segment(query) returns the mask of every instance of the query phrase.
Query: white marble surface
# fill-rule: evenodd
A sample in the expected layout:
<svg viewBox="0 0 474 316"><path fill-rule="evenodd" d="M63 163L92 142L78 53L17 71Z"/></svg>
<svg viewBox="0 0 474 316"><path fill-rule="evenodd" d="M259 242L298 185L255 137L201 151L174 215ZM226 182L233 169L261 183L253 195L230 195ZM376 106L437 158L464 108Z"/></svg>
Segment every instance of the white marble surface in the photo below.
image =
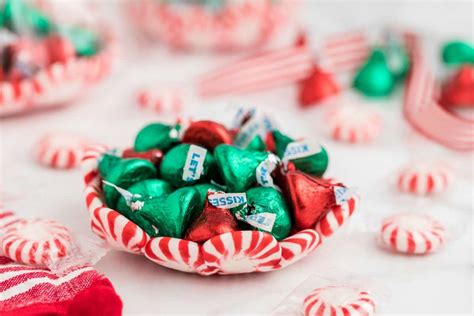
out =
<svg viewBox="0 0 474 316"><path fill-rule="evenodd" d="M112 250L96 267L110 278L124 301L124 312L129 315L152 314L263 314L271 312L297 285L313 274L336 276L340 281L354 276L374 289L381 298L379 311L385 313L470 313L473 302L472 279L472 155L452 153L415 136L401 119L399 94L388 101L368 104L381 113L385 120L385 127L381 136L374 145L355 147L333 143L322 132L321 107L302 112L296 107L293 87L289 87L258 94L249 95L242 99L274 113L283 129L296 136L306 136L321 139L326 145L331 157L331 163L327 174L338 178L358 188L363 203L351 223L306 259L283 270L270 273L232 276L202 277L172 271L158 266L142 257ZM201 104L193 96L189 78L208 68L233 57L173 54L157 49L132 48L133 41L121 32L126 44L120 63L111 78L69 107L0 121L1 149L0 161L6 206L25 216L43 216L59 220L76 232L89 234L88 218L82 195L82 181L80 171L63 172L42 168L33 161L32 150L37 139L46 132L70 131L88 136L109 144L125 146L131 143L137 130L149 121L173 119L169 116L140 111L133 104L132 94L134 87L180 81L190 100L188 111L203 117L225 118L225 111ZM306 2L300 20L317 36L361 26L379 26L384 22L399 23L419 29L429 37L472 36L468 29L472 24L472 6L467 2L458 3L426 2L394 2L390 4L353 2ZM430 212L445 221L450 229L450 238L445 248L433 255L414 257L395 255L378 248L375 239L378 220L385 214L406 210L418 210ZM448 193L433 201L420 201L394 194L391 186L393 173L401 164L411 159L425 159L433 157L446 160L455 167L457 181ZM117 23L115 1L103 3L110 19Z"/></svg>

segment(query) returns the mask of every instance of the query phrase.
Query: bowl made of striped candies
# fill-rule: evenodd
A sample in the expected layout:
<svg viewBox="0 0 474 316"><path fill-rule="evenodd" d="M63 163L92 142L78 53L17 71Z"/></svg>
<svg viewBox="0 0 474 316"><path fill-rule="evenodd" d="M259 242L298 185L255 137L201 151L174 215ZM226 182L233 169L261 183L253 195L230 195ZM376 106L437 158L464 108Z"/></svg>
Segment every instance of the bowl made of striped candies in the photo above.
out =
<svg viewBox="0 0 474 316"><path fill-rule="evenodd" d="M71 58L62 62L56 62L44 68L39 70L32 76L17 82L7 81L0 82L0 117L23 113L38 109L42 109L65 105L75 100L84 89L88 88L102 80L110 71L114 53L114 45L108 32L103 34L105 45L101 51L94 56Z"/></svg>
<svg viewBox="0 0 474 316"><path fill-rule="evenodd" d="M323 146L306 140L294 140L267 124L263 124L259 117L244 117L236 128L228 128L214 121L193 121L186 124L167 125L159 123L148 124L138 133L133 147L125 150L111 150L106 146L96 146L87 150L82 161L85 186L85 198L91 221L92 231L116 249L143 255L157 264L176 270L204 275L264 272L281 269L300 260L313 251L348 220L357 206L358 198L340 182L321 178L327 167L328 155Z"/></svg>
<svg viewBox="0 0 474 316"><path fill-rule="evenodd" d="M0 27L0 55L2 62L0 69L0 117L38 109L67 104L77 98L84 89L99 81L110 71L115 43L112 34L106 27L98 26L64 24L54 20L49 13L23 1L5 1L0 8L0 13L2 20Z"/></svg>
<svg viewBox="0 0 474 316"><path fill-rule="evenodd" d="M147 0L145 1L129 1L125 7L126 12L137 30L149 38L161 40L172 48L183 49L197 49L228 50L250 48L267 42L271 37L285 22L289 18L292 6L290 2L286 0L275 1L271 0L256 1L252 0L237 1L233 0L224 0L184 1L180 0L166 1Z"/></svg>

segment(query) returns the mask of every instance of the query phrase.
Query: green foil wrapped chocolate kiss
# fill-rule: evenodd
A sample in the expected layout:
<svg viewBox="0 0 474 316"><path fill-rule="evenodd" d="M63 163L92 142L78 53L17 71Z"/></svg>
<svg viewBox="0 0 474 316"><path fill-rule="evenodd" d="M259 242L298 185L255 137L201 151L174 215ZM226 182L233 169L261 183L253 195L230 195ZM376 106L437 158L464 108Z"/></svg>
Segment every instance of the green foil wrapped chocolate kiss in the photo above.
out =
<svg viewBox="0 0 474 316"><path fill-rule="evenodd" d="M223 189L213 184L207 183L201 183L203 184L198 184L192 187L198 192L199 198L199 208L201 211L204 207L206 202L208 190L221 191Z"/></svg>
<svg viewBox="0 0 474 316"><path fill-rule="evenodd" d="M243 192L256 182L256 170L260 163L264 161L268 156L267 152L252 151L242 150L230 145L221 144L214 149L214 156L216 160L219 171L224 180L228 190L228 192Z"/></svg>
<svg viewBox="0 0 474 316"><path fill-rule="evenodd" d="M149 200L144 204L139 213L158 229L158 235L177 238L181 238L190 224L199 214L200 210L198 209L199 197L198 192L192 187L178 189L166 197L160 197Z"/></svg>
<svg viewBox="0 0 474 316"><path fill-rule="evenodd" d="M157 177L157 173L153 164L148 161L140 159L125 159L121 161L110 170L104 180L123 189L127 189L134 184L141 181ZM115 187L104 183L103 185L105 200L108 207L115 209L118 200L120 196L120 194Z"/></svg>
<svg viewBox="0 0 474 316"><path fill-rule="evenodd" d="M237 218L250 224L254 229L270 233L278 240L281 240L285 238L289 235L291 227L291 218L289 210L281 193L275 189L268 187L257 187L251 189L246 192L247 199L247 203L232 209L232 211Z"/></svg>
<svg viewBox="0 0 474 316"><path fill-rule="evenodd" d="M128 202L125 196L120 196L117 203L116 210L125 215L126 214L135 210L134 208L140 208L140 205L151 199L167 195L171 193L172 191L170 184L163 180L159 179L148 179L134 184L126 190L135 196Z"/></svg>
<svg viewBox="0 0 474 316"><path fill-rule="evenodd" d="M289 160L295 165L296 169L300 170L306 173L320 177L324 174L328 166L328 161L329 161L327 152L323 146L320 146L320 150L318 153L305 157ZM275 149L277 156L281 159L283 159L287 146L295 140L282 133L278 131L273 131L273 137L275 145Z"/></svg>
<svg viewBox="0 0 474 316"><path fill-rule="evenodd" d="M98 167L100 173L103 179L105 179L111 170L124 159L112 153L104 153L100 158L99 160Z"/></svg>
<svg viewBox="0 0 474 316"><path fill-rule="evenodd" d="M215 160L211 153L204 148L199 146L187 144L181 144L174 147L164 156L160 166L160 172L161 178L167 181L175 187L191 186L197 183L202 182L211 178L215 168Z"/></svg>
<svg viewBox="0 0 474 316"><path fill-rule="evenodd" d="M442 50L442 58L443 62L449 65L474 64L474 46L468 42L458 41L452 41L444 44Z"/></svg>
<svg viewBox="0 0 474 316"><path fill-rule="evenodd" d="M386 96L391 93L395 85L395 79L393 76L387 63L386 57L383 51L379 49L374 49L371 55L364 65L358 70L353 82L353 87L365 95L371 97L381 97Z"/></svg>
<svg viewBox="0 0 474 316"><path fill-rule="evenodd" d="M146 126L140 130L136 137L134 145L134 150L140 152L145 151L156 148L165 151L169 149L180 141L178 139L179 126L171 126L159 123L153 123Z"/></svg>

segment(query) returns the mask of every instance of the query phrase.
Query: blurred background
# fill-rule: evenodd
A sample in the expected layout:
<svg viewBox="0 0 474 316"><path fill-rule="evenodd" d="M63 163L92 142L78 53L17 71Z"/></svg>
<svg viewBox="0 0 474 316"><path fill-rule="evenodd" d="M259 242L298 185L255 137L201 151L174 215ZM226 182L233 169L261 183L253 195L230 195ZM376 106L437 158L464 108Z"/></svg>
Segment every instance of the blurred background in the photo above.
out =
<svg viewBox="0 0 474 316"><path fill-rule="evenodd" d="M0 157L2 194L8 207L25 216L43 216L56 219L80 233L89 234L89 223L82 197L83 186L80 171L63 172L39 167L34 161L34 147L41 135L61 132L78 134L111 146L126 147L132 143L137 131L147 123L156 121L173 122L178 118L204 118L230 122L238 105L255 106L273 115L278 125L291 135L315 139L324 143L330 155L328 174L358 188L363 202L360 212L346 229L318 249L318 253L296 265L275 273L206 279L161 268L143 258L120 252L109 253L96 268L111 279L124 302L124 311L129 314L160 313L188 313L238 314L265 313L270 311L310 274L338 271L341 277L357 275L377 282L390 293L381 310L388 313L468 313L472 308L472 216L473 168L472 151L451 150L417 132L403 116L403 93L406 81L400 81L390 94L372 98L344 83L353 79L357 71L334 75L341 83L339 97L302 106L298 76L279 85L244 93L229 93L207 96L200 94L199 79L218 69L228 71L227 65L262 51L275 51L292 46L302 33L312 61L324 61L322 49L327 40L338 34L362 30L371 52L389 30L397 30L395 43L401 44L399 29L417 35L428 65L440 82L456 71L444 65L440 57L443 44L455 40L473 42L473 5L472 1L262 1L248 1L250 5L219 20L219 31L226 25L240 25L218 35L203 15L219 9L225 1L195 1L206 6L205 11L194 15L186 11L184 1L121 1L39 0L34 2L61 23L85 26L100 36L100 48L90 56L75 54L81 58L103 56L87 66L86 74L68 90L63 87L52 90L51 94L35 100L30 95L23 105L20 99L2 103L6 113L0 121ZM374 227L369 224L377 220L380 212L394 212L402 209L432 211L444 218L452 218L457 231L452 244L437 255L408 258L380 251L373 244ZM457 181L444 197L432 200L399 198L392 190L394 172L409 161L426 161L436 159L442 160L454 169ZM355 145L337 141L328 134L325 122L326 113L332 108L356 104L379 115L384 123L376 139L369 144ZM159 109L144 100L143 92L166 103ZM472 103L470 108L448 110L454 115L472 118ZM158 4L170 4L169 8L155 9ZM2 90L4 100L11 95ZM179 99L180 106L173 105L175 98ZM58 90L67 96L57 97ZM239 4L247 1L229 1Z"/></svg>

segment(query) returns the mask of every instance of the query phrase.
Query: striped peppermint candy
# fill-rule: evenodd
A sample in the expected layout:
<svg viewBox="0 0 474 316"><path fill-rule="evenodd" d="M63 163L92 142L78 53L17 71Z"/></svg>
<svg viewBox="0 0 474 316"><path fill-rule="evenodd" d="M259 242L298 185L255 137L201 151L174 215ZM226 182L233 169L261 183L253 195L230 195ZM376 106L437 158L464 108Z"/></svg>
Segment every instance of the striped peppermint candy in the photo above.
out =
<svg viewBox="0 0 474 316"><path fill-rule="evenodd" d="M263 232L255 231L236 231L213 237L204 243L202 249L205 262L209 268L216 268L219 274L230 274L271 271L277 269L281 258L281 247L275 238L271 235Z"/></svg>
<svg viewBox="0 0 474 316"><path fill-rule="evenodd" d="M445 192L452 181L453 176L451 170L443 166L433 163L423 162L409 165L399 171L397 185L398 183L398 189L402 192L418 195L427 195Z"/></svg>
<svg viewBox="0 0 474 316"><path fill-rule="evenodd" d="M383 244L394 251L410 254L425 254L437 251L445 242L446 238L446 234L445 229L441 223L427 215L412 213L404 213L395 215L384 220L381 227L381 240Z"/></svg>
<svg viewBox="0 0 474 316"><path fill-rule="evenodd" d="M8 226L9 226L16 223L20 220L14 213L14 212L8 210L4 210L0 209L0 234L1 236L2 232L6 230Z"/></svg>
<svg viewBox="0 0 474 316"><path fill-rule="evenodd" d="M194 242L181 239L166 237L158 237L150 240L142 250L146 257L160 265L176 270L193 273L199 271L201 271L205 269L204 261L199 244Z"/></svg>
<svg viewBox="0 0 474 316"><path fill-rule="evenodd" d="M93 231L99 234L99 237L103 237L112 247L132 253L140 253L142 248L145 246L149 239L149 236L137 225L116 211L105 207L97 207L92 213L91 224Z"/></svg>
<svg viewBox="0 0 474 316"><path fill-rule="evenodd" d="M310 51L306 46L291 46L283 48L256 54L229 64L207 73L200 77L197 84L199 93L205 97L213 97L221 95L238 94L260 91L279 86L295 83L306 78L310 73L313 68L314 61Z"/></svg>
<svg viewBox="0 0 474 316"><path fill-rule="evenodd" d="M182 91L179 91L179 89L169 88L158 88L156 89L144 89L140 90L137 94L136 99L138 106L144 109L150 109L156 112L161 113L180 113L183 107Z"/></svg>
<svg viewBox="0 0 474 316"><path fill-rule="evenodd" d="M319 244L320 240L319 233L312 229L306 229L295 234L285 239L279 243L281 248L281 257L280 266L283 267L290 265L300 260L316 249Z"/></svg>
<svg viewBox="0 0 474 316"><path fill-rule="evenodd" d="M49 262L65 256L69 250L71 237L68 229L55 221L43 219L23 220L23 219L13 224L8 226L4 235L0 238L0 242L5 256L13 260L21 263L30 264L45 265Z"/></svg>
<svg viewBox="0 0 474 316"><path fill-rule="evenodd" d="M36 158L39 163L45 166L58 169L69 169L77 167L81 161L85 151L92 143L90 140L80 136L68 134L57 133L44 136L39 141L36 146Z"/></svg>
<svg viewBox="0 0 474 316"><path fill-rule="evenodd" d="M371 316L375 314L376 305L375 301L367 291L345 286L328 286L313 290L304 300L303 306L304 316L324 316L328 315L341 316Z"/></svg>
<svg viewBox="0 0 474 316"><path fill-rule="evenodd" d="M351 143L367 143L373 141L380 133L382 122L380 115L373 111L361 106L346 106L342 107L338 107L330 112L327 118L329 133L334 140Z"/></svg>
<svg viewBox="0 0 474 316"><path fill-rule="evenodd" d="M345 202L340 205L337 205L331 208L331 210L322 217L320 221L316 225L315 230L320 234L321 242L325 239L329 237L338 229L345 224L347 220L351 217L357 207L359 200L358 196L353 196Z"/></svg>
<svg viewBox="0 0 474 316"><path fill-rule="evenodd" d="M370 53L371 49L371 44L366 32L359 30L350 32L337 34L334 34L324 40L321 46L320 53L320 57L323 64L336 73L343 73L356 70L366 59Z"/></svg>

